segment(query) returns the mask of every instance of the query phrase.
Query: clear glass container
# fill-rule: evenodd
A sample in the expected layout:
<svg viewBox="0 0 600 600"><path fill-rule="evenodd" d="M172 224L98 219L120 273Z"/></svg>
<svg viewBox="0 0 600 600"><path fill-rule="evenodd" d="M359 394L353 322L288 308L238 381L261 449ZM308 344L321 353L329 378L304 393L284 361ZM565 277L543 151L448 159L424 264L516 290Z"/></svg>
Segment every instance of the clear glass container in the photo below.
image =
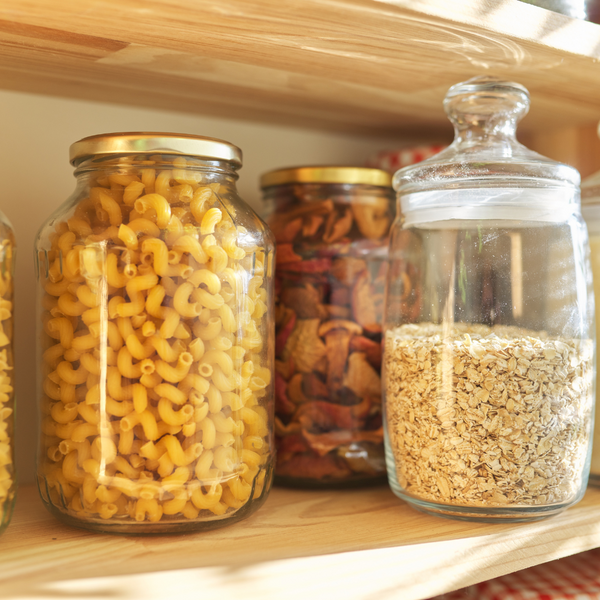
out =
<svg viewBox="0 0 600 600"><path fill-rule="evenodd" d="M70 154L77 181L75 193L53 214L39 232L36 243L39 301L38 392L41 404L42 430L37 472L40 493L48 509L65 523L98 531L132 533L186 532L222 526L248 516L263 503L273 481L273 294L274 244L268 228L236 194L237 169L241 166L241 150L226 142L203 137L158 133L93 135L71 145Z"/></svg>
<svg viewBox="0 0 600 600"><path fill-rule="evenodd" d="M596 339L599 340L600 316L600 195L600 171L583 180L581 187L581 193L582 215L587 225L589 238L591 265L593 276L594 297L598 299L596 303ZM595 416L589 484L600 486L600 411L595 411ZM596 377L598 372L598 362L600 353L596 352Z"/></svg>
<svg viewBox="0 0 600 600"><path fill-rule="evenodd" d="M581 216L577 170L533 153L515 141L516 123L529 109L528 91L520 85L484 76L451 87L443 105L456 130L453 145L433 158L397 172L393 181L404 216L392 225L384 333L384 408L388 475L393 491L413 506L428 513L470 520L524 521L550 516L577 502L585 491L589 470L594 399L594 306L587 233ZM402 305L404 275L410 275L420 306L408 313Z"/></svg>
<svg viewBox="0 0 600 600"><path fill-rule="evenodd" d="M600 2L597 0L520 0L523 2L544 8L571 17L589 21L596 23L600 23Z"/></svg>
<svg viewBox="0 0 600 600"><path fill-rule="evenodd" d="M13 313L14 273L16 246L12 225L0 210L0 534L8 526L13 512L16 490L16 479L14 451L14 421L15 405L14 382L14 360L13 337L14 317Z"/></svg>
<svg viewBox="0 0 600 600"><path fill-rule="evenodd" d="M377 169L346 167L300 167L274 171L263 175L261 182L266 203L267 221L277 240L276 293L276 411L275 432L277 449L276 482L283 484L304 487L336 487L386 481L381 408L381 340L384 286L387 267L387 238L394 215L393 193L390 174Z"/></svg>

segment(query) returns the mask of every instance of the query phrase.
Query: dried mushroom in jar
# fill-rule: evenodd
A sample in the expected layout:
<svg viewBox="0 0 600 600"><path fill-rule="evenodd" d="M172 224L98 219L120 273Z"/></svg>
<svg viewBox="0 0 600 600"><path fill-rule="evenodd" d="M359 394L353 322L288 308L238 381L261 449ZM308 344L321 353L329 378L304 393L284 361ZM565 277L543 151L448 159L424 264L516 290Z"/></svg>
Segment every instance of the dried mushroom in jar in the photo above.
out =
<svg viewBox="0 0 600 600"><path fill-rule="evenodd" d="M272 202L272 213L266 218L277 240L276 297L276 408L275 431L278 450L276 472L280 482L323 485L373 480L385 474L381 404L381 330L384 289L387 266L387 235L394 216L391 188L384 185L334 184L319 182L264 186L266 199Z"/></svg>

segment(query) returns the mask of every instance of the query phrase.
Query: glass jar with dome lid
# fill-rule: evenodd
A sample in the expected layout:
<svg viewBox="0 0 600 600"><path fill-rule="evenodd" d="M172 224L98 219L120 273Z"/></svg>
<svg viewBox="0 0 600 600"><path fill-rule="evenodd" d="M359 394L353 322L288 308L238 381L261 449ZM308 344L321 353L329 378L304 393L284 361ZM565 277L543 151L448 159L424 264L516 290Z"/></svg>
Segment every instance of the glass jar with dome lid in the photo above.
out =
<svg viewBox="0 0 600 600"><path fill-rule="evenodd" d="M438 515L471 520L513 521L537 519L555 514L580 500L588 479L594 398L594 307L587 234L580 210L579 172L531 151L516 141L516 125L529 109L529 93L522 85L489 77L478 77L450 88L443 105L456 130L454 144L431 159L396 172L394 183L401 212L390 233L388 284L385 304L383 380L387 467L393 491L418 509ZM422 305L417 312L402 310L403 275L409 268Z"/></svg>

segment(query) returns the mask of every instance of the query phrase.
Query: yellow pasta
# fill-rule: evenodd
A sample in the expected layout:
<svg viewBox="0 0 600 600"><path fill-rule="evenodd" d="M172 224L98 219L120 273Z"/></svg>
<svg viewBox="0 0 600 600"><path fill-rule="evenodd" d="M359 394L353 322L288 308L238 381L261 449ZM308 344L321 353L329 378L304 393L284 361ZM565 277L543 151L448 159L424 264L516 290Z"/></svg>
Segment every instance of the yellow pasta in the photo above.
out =
<svg viewBox="0 0 600 600"><path fill-rule="evenodd" d="M155 215L154 220L156 224L160 229L164 229L168 225L171 215L170 207L167 200L160 194L155 193L151 194L148 194L135 201L134 205L136 210L141 214L145 214L150 209Z"/></svg>
<svg viewBox="0 0 600 600"><path fill-rule="evenodd" d="M63 424L68 423L75 420L78 415L78 407L77 403L72 402L67 404L63 404L62 402L58 402L52 406L50 413L55 422Z"/></svg>
<svg viewBox="0 0 600 600"><path fill-rule="evenodd" d="M182 317L193 318L198 316L202 310L202 306L199 302L189 303L190 296L194 290L194 286L190 282L185 282L178 288L173 298L173 304L175 309Z"/></svg>
<svg viewBox="0 0 600 600"><path fill-rule="evenodd" d="M145 305L145 300L143 292L155 286L159 280L154 272L149 274L137 276L127 282L126 287L127 293L131 301L118 304L116 308L118 315L122 317L137 315L141 313Z"/></svg>
<svg viewBox="0 0 600 600"><path fill-rule="evenodd" d="M173 245L173 250L183 253L188 253L200 264L207 262L208 256L197 239L190 235L186 235L177 239L177 240Z"/></svg>
<svg viewBox="0 0 600 600"><path fill-rule="evenodd" d="M213 195L213 190L208 186L206 187L200 187L195 190L190 205L190 209L197 223L201 223L206 212L210 201Z"/></svg>
<svg viewBox="0 0 600 600"><path fill-rule="evenodd" d="M123 203L126 205L131 206L140 195L145 191L145 187L143 182L139 181L131 181L125 188L123 192Z"/></svg>
<svg viewBox="0 0 600 600"><path fill-rule="evenodd" d="M171 401L166 398L161 398L158 403L158 412L162 421L170 425L182 425L188 422L193 417L194 409L190 404L187 404L178 411L174 410Z"/></svg>
<svg viewBox="0 0 600 600"><path fill-rule="evenodd" d="M134 431L132 430L137 424L141 424L146 439L153 441L159 437L158 425L155 416L147 410L127 414L120 422L120 427L122 432Z"/></svg>
<svg viewBox="0 0 600 600"><path fill-rule="evenodd" d="M229 232L223 236L222 241L222 246L225 251L229 257L240 260L246 256L246 252L242 248L238 247L237 242L237 236L235 232Z"/></svg>
<svg viewBox="0 0 600 600"><path fill-rule="evenodd" d="M201 338L195 338L190 342L188 346L188 350L192 355L194 361L196 362L200 360L204 354L205 350L205 345Z"/></svg>
<svg viewBox="0 0 600 600"><path fill-rule="evenodd" d="M90 175L92 182L89 193L66 218L54 220L46 234L47 248L40 256L46 266L42 273L43 370L42 439L39 464L46 500L62 512L97 527L130 525L132 530L145 524L200 523L232 514L264 493L270 484L272 465L269 413L272 360L265 347L268 339L267 307L270 279L264 276L264 248L256 248L256 236L239 236L247 230L235 227L233 207L220 198L227 185L214 182L209 174L190 169L193 159L144 155L137 166L129 159ZM0 469L3 461L2 418L3 373L0 368ZM0 322L10 313L0 297ZM252 247L240 241L251 238Z"/></svg>
<svg viewBox="0 0 600 600"><path fill-rule="evenodd" d="M227 254L223 248L216 246L209 246L206 250L209 257L208 267L215 273L221 273L227 267L228 263L228 258Z"/></svg>
<svg viewBox="0 0 600 600"><path fill-rule="evenodd" d="M100 202L103 209L107 212L109 219L110 224L113 226L117 226L121 225L123 216L118 202L107 193L103 190L104 191L100 191Z"/></svg>
<svg viewBox="0 0 600 600"><path fill-rule="evenodd" d="M188 391L184 391L178 388L171 384L161 383L154 388L154 390L161 398L163 397L167 399L173 403L179 405L185 404L188 399Z"/></svg>
<svg viewBox="0 0 600 600"><path fill-rule="evenodd" d="M206 212L202 218L200 225L200 232L202 235L211 234L215 231L216 224L220 222L222 218L222 211L218 208L215 207L210 209Z"/></svg>
<svg viewBox="0 0 600 600"><path fill-rule="evenodd" d="M4 223L0 221L0 232L4 238L0 245L0 533L7 526L11 516L15 492L15 481L13 447L13 432L14 398L12 337L13 283L12 265L13 261L14 247ZM74 419L71 397L65 397L66 402L58 402L53 406L65 423ZM54 365L61 359L60 352L52 343L53 350L49 354L50 362ZM71 237L60 240L69 251L73 241ZM67 347L62 343L58 346L64 351ZM66 396L67 389L60 394ZM55 452L54 457L61 460Z"/></svg>
<svg viewBox="0 0 600 600"><path fill-rule="evenodd" d="M138 218L129 222L128 226L136 235L141 233L147 235L151 236L156 237L160 235L160 231L159 227L155 223L148 219L142 218ZM132 255L128 255L132 257Z"/></svg>

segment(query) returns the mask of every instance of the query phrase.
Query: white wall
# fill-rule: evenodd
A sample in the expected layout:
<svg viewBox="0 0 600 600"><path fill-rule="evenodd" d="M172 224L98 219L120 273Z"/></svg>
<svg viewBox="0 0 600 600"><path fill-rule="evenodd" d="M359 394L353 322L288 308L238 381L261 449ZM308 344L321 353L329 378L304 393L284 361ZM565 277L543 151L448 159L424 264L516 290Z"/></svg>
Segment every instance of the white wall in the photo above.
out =
<svg viewBox="0 0 600 600"><path fill-rule="evenodd" d="M2 185L0 192L0 207L13 224L17 240L16 311L17 467L20 484L34 481L34 466L37 441L37 414L34 381L35 316L34 311L35 285L33 266L33 240L40 225L72 192L74 181L68 159L68 148L72 142L92 134L122 131L159 131L189 133L221 138L237 145L243 150L245 164L240 174L239 190L242 196L256 209L260 209L259 177L261 173L279 167L307 164L363 164L368 156L390 146L390 141L331 134L228 120L45 97L2 91L0 95L0 170Z"/></svg>

